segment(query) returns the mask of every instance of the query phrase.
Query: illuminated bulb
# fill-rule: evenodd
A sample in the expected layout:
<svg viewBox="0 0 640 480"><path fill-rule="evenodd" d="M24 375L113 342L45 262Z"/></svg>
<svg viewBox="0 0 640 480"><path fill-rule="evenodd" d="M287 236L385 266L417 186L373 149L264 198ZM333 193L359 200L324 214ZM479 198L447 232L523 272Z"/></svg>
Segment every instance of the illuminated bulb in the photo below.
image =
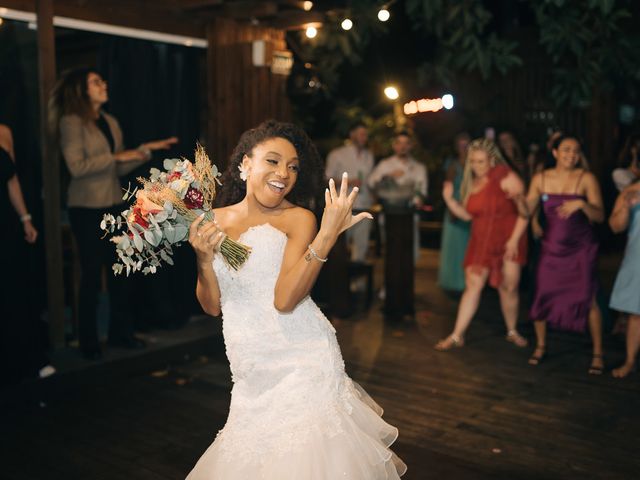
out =
<svg viewBox="0 0 640 480"><path fill-rule="evenodd" d="M387 9L383 8L384 9L379 10L378 15L378 19L382 22L386 22L390 17L390 13Z"/></svg>
<svg viewBox="0 0 640 480"><path fill-rule="evenodd" d="M317 34L318 33L316 28L312 26L308 26L310 27L307 27L305 33L308 39L309 38L315 38Z"/></svg>
<svg viewBox="0 0 640 480"><path fill-rule="evenodd" d="M388 98L392 100L395 100L399 98L399 94L398 90L394 87L393 86L389 86L384 89L384 93L387 97Z"/></svg>
<svg viewBox="0 0 640 480"><path fill-rule="evenodd" d="M193 41L191 40L186 40L184 43L185 46L190 47L193 45Z"/></svg>
<svg viewBox="0 0 640 480"><path fill-rule="evenodd" d="M342 28L347 31L351 29L353 27L353 23L349 18L345 18L341 24L341 26Z"/></svg>
<svg viewBox="0 0 640 480"><path fill-rule="evenodd" d="M311 10L313 6L313 2L311 1L304 1L303 4L303 8L305 11L309 11Z"/></svg>
<svg viewBox="0 0 640 480"><path fill-rule="evenodd" d="M452 95L450 94L444 94L442 98L442 104L444 108L448 110L454 107L454 99Z"/></svg>

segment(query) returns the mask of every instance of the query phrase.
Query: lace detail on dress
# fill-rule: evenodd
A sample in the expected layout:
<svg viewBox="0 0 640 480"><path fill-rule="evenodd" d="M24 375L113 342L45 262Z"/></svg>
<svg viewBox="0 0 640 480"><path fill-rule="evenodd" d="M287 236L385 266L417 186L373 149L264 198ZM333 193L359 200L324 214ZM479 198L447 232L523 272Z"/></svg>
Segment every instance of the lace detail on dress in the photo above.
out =
<svg viewBox="0 0 640 480"><path fill-rule="evenodd" d="M397 478L395 463L401 473L405 467L387 448L396 438L398 430L381 420L382 409L346 375L334 328L311 299L307 296L291 313L279 313L274 306L274 292L287 240L286 234L267 223L250 228L239 237L242 242L252 247L252 254L237 272L216 256L213 265L220 285L225 345L234 383L228 420L212 445L202 457L188 478L192 480L209 478L234 479L318 479L351 478L361 480ZM363 473L342 475L351 471ZM338 460L345 455L344 465Z"/></svg>

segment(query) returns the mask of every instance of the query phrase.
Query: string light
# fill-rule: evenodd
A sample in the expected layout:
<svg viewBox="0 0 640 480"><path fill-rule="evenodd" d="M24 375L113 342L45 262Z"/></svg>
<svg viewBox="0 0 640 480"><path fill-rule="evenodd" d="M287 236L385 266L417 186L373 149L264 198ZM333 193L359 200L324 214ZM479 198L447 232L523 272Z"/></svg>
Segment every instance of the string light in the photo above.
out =
<svg viewBox="0 0 640 480"><path fill-rule="evenodd" d="M312 26L308 26L306 29L305 33L308 39L309 38L314 38L317 36L317 32L318 33L316 28Z"/></svg>
<svg viewBox="0 0 640 480"><path fill-rule="evenodd" d="M454 105L454 99L452 95L450 94L444 94L442 98L442 103L444 108L448 110L450 110Z"/></svg>
<svg viewBox="0 0 640 480"><path fill-rule="evenodd" d="M353 26L353 22L348 18L347 18L343 20L341 24L341 27L346 31L350 30Z"/></svg>
<svg viewBox="0 0 640 480"><path fill-rule="evenodd" d="M306 11L310 11L313 7L313 2L311 1L304 1L303 4L303 9Z"/></svg>
<svg viewBox="0 0 640 480"><path fill-rule="evenodd" d="M428 99L422 99L411 101L405 104L403 108L405 115L409 115L426 112L436 112L442 110L443 108L448 110L454 107L454 97L450 94L445 94L442 98Z"/></svg>
<svg viewBox="0 0 640 480"><path fill-rule="evenodd" d="M390 12L385 8L383 8L379 10L378 15L377 15L379 20L382 22L386 22L390 17Z"/></svg>
<svg viewBox="0 0 640 480"><path fill-rule="evenodd" d="M384 93L387 98L391 100L395 100L399 98L399 93L396 87L392 86L388 86L384 89Z"/></svg>

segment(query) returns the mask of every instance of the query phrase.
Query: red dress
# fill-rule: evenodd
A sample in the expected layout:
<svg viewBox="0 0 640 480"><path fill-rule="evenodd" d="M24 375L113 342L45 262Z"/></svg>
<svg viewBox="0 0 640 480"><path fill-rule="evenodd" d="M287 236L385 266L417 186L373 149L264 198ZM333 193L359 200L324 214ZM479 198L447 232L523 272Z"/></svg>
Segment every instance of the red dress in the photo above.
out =
<svg viewBox="0 0 640 480"><path fill-rule="evenodd" d="M472 216L470 239L463 264L465 268L489 269L489 284L497 288L502 280L502 269L505 246L512 233L518 217L517 207L513 201L509 199L501 188L500 183L511 170L503 164L495 167L489 172L487 184L479 191L470 195L467 200L466 209ZM522 265L526 264L527 250L527 239L525 233L520 238L516 263Z"/></svg>

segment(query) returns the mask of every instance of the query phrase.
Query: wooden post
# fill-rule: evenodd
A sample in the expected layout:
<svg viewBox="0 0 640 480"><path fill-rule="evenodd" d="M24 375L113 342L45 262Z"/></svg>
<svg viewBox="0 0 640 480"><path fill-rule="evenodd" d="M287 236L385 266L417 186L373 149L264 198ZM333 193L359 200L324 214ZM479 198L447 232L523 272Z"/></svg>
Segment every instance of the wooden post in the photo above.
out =
<svg viewBox="0 0 640 480"><path fill-rule="evenodd" d="M48 315L51 343L54 348L64 347L64 295L59 197L60 199L59 158L56 154L47 123L48 117L48 105L49 95L54 85L56 76L55 57L55 46L53 20L53 0L37 0L36 4L40 107L40 133L42 157L42 172L44 195L44 223L47 273Z"/></svg>

